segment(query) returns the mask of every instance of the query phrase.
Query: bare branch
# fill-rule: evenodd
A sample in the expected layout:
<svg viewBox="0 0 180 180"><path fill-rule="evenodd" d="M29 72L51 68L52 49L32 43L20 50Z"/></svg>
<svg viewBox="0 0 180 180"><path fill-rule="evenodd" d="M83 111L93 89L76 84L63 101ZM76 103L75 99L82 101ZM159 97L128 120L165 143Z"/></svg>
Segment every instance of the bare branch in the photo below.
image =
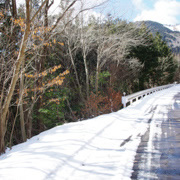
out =
<svg viewBox="0 0 180 180"><path fill-rule="evenodd" d="M65 10L62 15L58 18L55 24L50 31L50 33L56 28L58 24L62 19L68 10L75 4L77 0L74 0Z"/></svg>
<svg viewBox="0 0 180 180"><path fill-rule="evenodd" d="M32 18L31 17L30 23L32 23L38 14L42 9L45 4L48 0L45 0L39 8Z"/></svg>

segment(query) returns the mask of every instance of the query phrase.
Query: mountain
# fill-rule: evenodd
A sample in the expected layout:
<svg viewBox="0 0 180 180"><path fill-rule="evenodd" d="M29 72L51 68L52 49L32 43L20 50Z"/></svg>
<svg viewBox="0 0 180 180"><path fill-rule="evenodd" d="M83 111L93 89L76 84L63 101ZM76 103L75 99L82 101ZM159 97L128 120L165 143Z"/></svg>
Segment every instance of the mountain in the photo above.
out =
<svg viewBox="0 0 180 180"><path fill-rule="evenodd" d="M154 34L157 32L159 32L163 39L164 40L168 43L168 45L172 50L174 53L179 54L180 54L180 25L173 26L169 25L164 25L157 22L151 21L141 21L136 23L141 24L142 24L146 25L149 30Z"/></svg>

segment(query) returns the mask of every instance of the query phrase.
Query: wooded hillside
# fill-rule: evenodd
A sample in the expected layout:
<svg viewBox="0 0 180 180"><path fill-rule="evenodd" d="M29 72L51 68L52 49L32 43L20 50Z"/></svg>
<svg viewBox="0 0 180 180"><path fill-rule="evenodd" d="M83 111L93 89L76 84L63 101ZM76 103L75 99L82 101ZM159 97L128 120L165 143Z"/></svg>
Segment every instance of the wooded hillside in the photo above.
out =
<svg viewBox="0 0 180 180"><path fill-rule="evenodd" d="M52 0L26 0L25 5L21 5L17 10L17 0L0 1L0 37L1 41L0 48L0 134L0 153L4 152L5 148L24 141L45 130L66 122L75 121L119 110L121 107L121 97L123 92L132 93L143 89L174 82L174 80L179 80L177 74L177 62L174 58L172 53L159 34L153 36L146 27L142 26L138 27L133 23L129 23L120 19L115 19L109 15L105 20L97 19L94 17L85 20L83 13L88 10L83 8L83 3L78 13L73 11L77 0L69 1L62 1L59 6L61 10L58 15L49 15L49 10L54 1Z"/></svg>

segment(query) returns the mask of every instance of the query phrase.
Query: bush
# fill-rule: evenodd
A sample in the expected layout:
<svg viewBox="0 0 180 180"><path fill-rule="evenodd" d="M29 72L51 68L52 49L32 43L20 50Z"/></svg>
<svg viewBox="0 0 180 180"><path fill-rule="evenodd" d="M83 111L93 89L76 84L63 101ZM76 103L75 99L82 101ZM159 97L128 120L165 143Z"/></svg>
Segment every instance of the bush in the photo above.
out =
<svg viewBox="0 0 180 180"><path fill-rule="evenodd" d="M118 110L122 107L122 103L121 100L122 96L120 92L117 92L115 91L111 88L109 88L106 93L107 94L103 95L99 92L100 93L96 94L92 92L91 93L89 97L86 101L85 103L85 107L82 110L82 114L83 118L89 118L97 116L103 114L113 112Z"/></svg>

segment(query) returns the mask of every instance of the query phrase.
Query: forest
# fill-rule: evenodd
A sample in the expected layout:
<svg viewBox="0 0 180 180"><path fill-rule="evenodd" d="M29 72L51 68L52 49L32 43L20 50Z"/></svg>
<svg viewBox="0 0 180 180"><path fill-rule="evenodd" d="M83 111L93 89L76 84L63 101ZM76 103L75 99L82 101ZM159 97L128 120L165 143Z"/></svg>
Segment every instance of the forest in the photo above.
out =
<svg viewBox="0 0 180 180"><path fill-rule="evenodd" d="M43 131L65 123L82 120L118 110L122 108L121 99L123 92L130 94L145 89L161 85L172 83L179 80L180 69L177 62L177 58L168 46L162 39L158 32L155 36L147 29L145 25L140 25L117 18L113 17L109 14L103 19L92 16L87 19L84 15L88 9L84 7L83 1L74 0L70 1L64 0L59 4L60 10L59 14L50 15L49 10L55 1L51 0L26 0L24 4L17 7L17 0L1 0L0 3L0 109L0 153L4 152L6 148L20 143ZM74 8L75 3L81 3L78 12Z"/></svg>

